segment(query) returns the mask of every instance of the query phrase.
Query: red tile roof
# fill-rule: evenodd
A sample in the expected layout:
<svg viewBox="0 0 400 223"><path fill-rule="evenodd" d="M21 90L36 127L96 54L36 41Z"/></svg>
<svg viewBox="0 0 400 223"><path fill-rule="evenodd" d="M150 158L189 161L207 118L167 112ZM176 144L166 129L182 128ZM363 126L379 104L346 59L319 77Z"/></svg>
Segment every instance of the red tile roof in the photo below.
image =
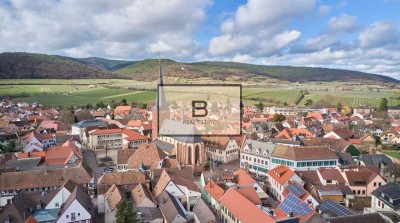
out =
<svg viewBox="0 0 400 223"><path fill-rule="evenodd" d="M283 185L295 174L291 169L284 165L280 165L276 167L275 168L268 171L268 175L272 177L274 179L281 185Z"/></svg>
<svg viewBox="0 0 400 223"><path fill-rule="evenodd" d="M26 219L25 223L38 223L38 222L31 214L28 219Z"/></svg>
<svg viewBox="0 0 400 223"><path fill-rule="evenodd" d="M240 193L234 188L230 188L221 198L220 201L221 205L228 209L230 213L234 215L240 222L245 223L271 223L275 222L275 220L256 206L249 200L247 199Z"/></svg>
<svg viewBox="0 0 400 223"><path fill-rule="evenodd" d="M311 160L332 159L337 159L337 156L334 151L330 150L327 146L313 146L299 147L295 147L283 145L276 145L276 146L271 155L273 157L283 158L285 159L301 161L302 160Z"/></svg>
<svg viewBox="0 0 400 223"><path fill-rule="evenodd" d="M343 184L347 182L345 180L339 171L338 169L332 168L318 168L320 169L316 169L324 180L335 180L339 182L337 183Z"/></svg>
<svg viewBox="0 0 400 223"><path fill-rule="evenodd" d="M123 128L122 133L128 136L124 138L125 140L130 141L143 140L147 140L147 137L136 132L128 129L124 129Z"/></svg>
<svg viewBox="0 0 400 223"><path fill-rule="evenodd" d="M131 169L138 169L140 164L142 162L145 168L150 168L151 166L167 156L165 153L154 144L143 144L139 146L139 147L136 151L136 152L132 154L128 161L128 168Z"/></svg>
<svg viewBox="0 0 400 223"><path fill-rule="evenodd" d="M46 154L45 163L48 165L60 165L67 164L68 162L74 154L70 147L60 146L62 147L52 147L48 149Z"/></svg>
<svg viewBox="0 0 400 223"><path fill-rule="evenodd" d="M257 182L253 179L253 177L247 173L242 169L239 169L234 172L234 175L236 179L236 184L240 186L244 186L253 185Z"/></svg>
<svg viewBox="0 0 400 223"><path fill-rule="evenodd" d="M262 204L261 200L258 195L254 187L246 187L242 188L236 190L255 205L260 205Z"/></svg>
<svg viewBox="0 0 400 223"><path fill-rule="evenodd" d="M222 196L223 196L224 192L224 190L217 184L212 180L211 179L205 187L204 185L204 189L215 201L219 201Z"/></svg>

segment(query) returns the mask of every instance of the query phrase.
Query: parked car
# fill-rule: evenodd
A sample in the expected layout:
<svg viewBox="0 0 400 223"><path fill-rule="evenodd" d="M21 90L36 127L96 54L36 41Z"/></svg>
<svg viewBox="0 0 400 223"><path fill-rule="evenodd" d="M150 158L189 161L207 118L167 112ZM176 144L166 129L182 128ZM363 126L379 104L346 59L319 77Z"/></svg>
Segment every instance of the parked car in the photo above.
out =
<svg viewBox="0 0 400 223"><path fill-rule="evenodd" d="M105 167L103 170L103 174L106 173L114 172L112 171L115 170L111 167Z"/></svg>

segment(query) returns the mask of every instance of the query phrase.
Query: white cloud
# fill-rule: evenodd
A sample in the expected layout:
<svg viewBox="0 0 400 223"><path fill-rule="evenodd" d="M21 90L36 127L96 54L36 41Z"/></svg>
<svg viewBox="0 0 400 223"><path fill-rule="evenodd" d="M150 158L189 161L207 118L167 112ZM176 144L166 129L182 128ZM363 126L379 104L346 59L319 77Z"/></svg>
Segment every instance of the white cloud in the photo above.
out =
<svg viewBox="0 0 400 223"><path fill-rule="evenodd" d="M328 15L330 12L332 7L328 5L322 5L318 7L316 12L317 16L321 17L324 16Z"/></svg>
<svg viewBox="0 0 400 223"><path fill-rule="evenodd" d="M288 0L284 1L274 0L249 0L246 4L239 6L233 17L227 19L220 25L221 35L214 37L210 40L208 52L213 56L220 56L234 54L245 54L254 57L259 57L268 56L284 49L299 38L301 32L297 30L287 30L288 23L292 20L300 18L310 11L314 8L315 0L308 1L296 0Z"/></svg>
<svg viewBox="0 0 400 223"><path fill-rule="evenodd" d="M248 55L235 55L232 59L231 61L236 62L245 63L249 63L253 61L253 57L252 57Z"/></svg>
<svg viewBox="0 0 400 223"><path fill-rule="evenodd" d="M359 45L363 48L368 48L375 47L398 42L400 37L400 33L398 29L397 30L393 23L385 22L377 22L372 24L360 32L358 39L359 41Z"/></svg>
<svg viewBox="0 0 400 223"><path fill-rule="evenodd" d="M355 16L350 15L346 14L341 14L337 17L334 16L329 19L328 24L328 31L332 33L347 32L354 32L357 26L357 17Z"/></svg>
<svg viewBox="0 0 400 223"><path fill-rule="evenodd" d="M305 53L317 51L324 49L331 46L336 43L337 43L336 37L331 35L327 35L325 34L320 36L306 40L304 44L293 46L290 51L292 53Z"/></svg>
<svg viewBox="0 0 400 223"><path fill-rule="evenodd" d="M212 38L210 42L209 54L213 56L226 55L232 52L240 49L247 48L250 43L252 42L253 38L250 36L243 35L239 35L235 36L231 34L227 34L222 36Z"/></svg>
<svg viewBox="0 0 400 223"><path fill-rule="evenodd" d="M197 29L206 17L206 8L211 4L211 0L173 0L167 1L145 0L117 0L113 1L103 0L39 0L35 1L12 0L8 3L0 3L0 42L8 44L0 44L0 51L24 51L48 53L65 53L71 56L97 56L127 58L141 58L151 56L156 52L161 51L171 57L182 58L198 49L197 44L193 37Z"/></svg>

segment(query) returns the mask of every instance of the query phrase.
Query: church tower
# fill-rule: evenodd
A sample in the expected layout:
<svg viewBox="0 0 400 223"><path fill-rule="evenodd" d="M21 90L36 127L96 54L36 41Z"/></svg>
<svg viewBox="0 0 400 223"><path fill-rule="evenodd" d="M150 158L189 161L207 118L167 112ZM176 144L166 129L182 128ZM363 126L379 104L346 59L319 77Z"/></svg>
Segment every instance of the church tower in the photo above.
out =
<svg viewBox="0 0 400 223"><path fill-rule="evenodd" d="M164 90L163 88L158 86L163 86L163 78L161 64L161 60L159 57L159 73L158 80L157 93L154 107L152 109L152 141L156 140L158 137L158 132L159 126L158 126L160 111L162 116L163 110L165 110L166 105L166 101L165 97Z"/></svg>

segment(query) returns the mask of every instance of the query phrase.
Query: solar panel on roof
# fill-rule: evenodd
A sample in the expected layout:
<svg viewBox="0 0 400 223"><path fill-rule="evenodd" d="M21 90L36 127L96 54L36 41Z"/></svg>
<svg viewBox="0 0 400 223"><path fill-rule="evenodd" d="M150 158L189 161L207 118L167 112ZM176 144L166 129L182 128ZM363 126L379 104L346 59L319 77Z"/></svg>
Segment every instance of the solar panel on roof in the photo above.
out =
<svg viewBox="0 0 400 223"><path fill-rule="evenodd" d="M399 188L395 187L387 187L389 188L385 188L380 191L382 192L388 196L389 197L393 199L399 199L400 197L400 192Z"/></svg>
<svg viewBox="0 0 400 223"><path fill-rule="evenodd" d="M293 194L297 197L299 197L303 195L304 193L305 195L305 192L303 188L298 185L298 184L295 183L290 185L286 188L290 191L289 192Z"/></svg>
<svg viewBox="0 0 400 223"><path fill-rule="evenodd" d="M280 204L278 208L280 208L283 212L287 213L292 212L296 215L297 214L303 217L307 215L313 211L308 205L308 204L303 202L298 198L292 194L289 194L287 198Z"/></svg>
<svg viewBox="0 0 400 223"><path fill-rule="evenodd" d="M317 206L318 209L328 214L332 215L332 217L350 216L354 215L354 213L342 205L330 199L328 199L323 203Z"/></svg>

